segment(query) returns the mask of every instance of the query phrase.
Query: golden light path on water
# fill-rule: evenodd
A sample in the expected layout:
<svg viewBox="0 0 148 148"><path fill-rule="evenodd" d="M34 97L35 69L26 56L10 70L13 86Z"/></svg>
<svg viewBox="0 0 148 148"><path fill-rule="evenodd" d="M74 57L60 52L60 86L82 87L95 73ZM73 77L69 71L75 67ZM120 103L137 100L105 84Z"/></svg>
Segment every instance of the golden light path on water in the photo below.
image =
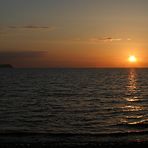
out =
<svg viewBox="0 0 148 148"><path fill-rule="evenodd" d="M137 95L136 96L137 90L137 75L135 70L133 69L132 68L129 72L128 79L127 90L130 95L130 97L126 98L127 101L132 102L139 101L139 99Z"/></svg>
<svg viewBox="0 0 148 148"><path fill-rule="evenodd" d="M135 125L140 124L144 122L143 118L143 114L140 111L144 110L144 108L140 102L142 98L141 97L139 93L140 91L137 82L137 74L135 69L130 69L128 77L128 81L127 86L128 97L125 98L126 102L124 106L122 108L124 114L125 112L126 116L122 119L122 123L124 123L130 125Z"/></svg>

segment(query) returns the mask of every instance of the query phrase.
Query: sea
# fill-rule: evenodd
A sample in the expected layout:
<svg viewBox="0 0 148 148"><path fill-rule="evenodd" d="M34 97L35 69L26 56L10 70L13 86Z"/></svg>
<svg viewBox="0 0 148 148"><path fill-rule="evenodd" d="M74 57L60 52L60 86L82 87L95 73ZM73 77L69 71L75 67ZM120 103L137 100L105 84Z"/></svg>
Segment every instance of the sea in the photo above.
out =
<svg viewBox="0 0 148 148"><path fill-rule="evenodd" d="M148 141L148 69L132 68L102 68L78 69L54 68L50 69L24 68L1 68L0 71L0 140L6 142L18 141L47 142L76 142L74 143L92 141L106 141L104 142L113 141Z"/></svg>

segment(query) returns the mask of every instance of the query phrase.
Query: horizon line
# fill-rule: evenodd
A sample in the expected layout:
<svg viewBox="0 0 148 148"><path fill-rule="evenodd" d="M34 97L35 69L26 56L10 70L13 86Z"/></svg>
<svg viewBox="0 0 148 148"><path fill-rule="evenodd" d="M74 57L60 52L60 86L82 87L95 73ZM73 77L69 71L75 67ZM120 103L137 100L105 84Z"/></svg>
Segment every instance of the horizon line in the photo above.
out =
<svg viewBox="0 0 148 148"><path fill-rule="evenodd" d="M31 68L30 69L32 68L33 69L144 69L148 68L148 67L19 67L15 66L17 67L14 66L13 68L17 68L20 69L18 68L23 69L29 68L27 69Z"/></svg>

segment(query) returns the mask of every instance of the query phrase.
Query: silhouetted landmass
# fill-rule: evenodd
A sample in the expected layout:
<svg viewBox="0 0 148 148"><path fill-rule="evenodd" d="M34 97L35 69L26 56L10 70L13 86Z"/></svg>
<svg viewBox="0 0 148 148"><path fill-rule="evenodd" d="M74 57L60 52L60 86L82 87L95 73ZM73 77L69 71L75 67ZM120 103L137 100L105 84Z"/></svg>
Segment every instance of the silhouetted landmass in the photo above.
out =
<svg viewBox="0 0 148 148"><path fill-rule="evenodd" d="M0 64L0 68L12 68L14 67L10 64Z"/></svg>

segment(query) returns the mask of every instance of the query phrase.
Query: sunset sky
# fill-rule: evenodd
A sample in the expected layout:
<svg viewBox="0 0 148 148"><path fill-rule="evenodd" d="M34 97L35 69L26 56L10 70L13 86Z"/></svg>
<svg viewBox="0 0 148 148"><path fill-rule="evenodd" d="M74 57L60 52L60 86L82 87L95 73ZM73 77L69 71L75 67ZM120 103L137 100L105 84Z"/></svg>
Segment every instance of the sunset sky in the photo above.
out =
<svg viewBox="0 0 148 148"><path fill-rule="evenodd" d="M130 67L134 66L139 67L148 67L148 0L0 0L0 64L8 63L13 65L16 67ZM130 55L137 57L137 62L131 63L127 60Z"/></svg>

